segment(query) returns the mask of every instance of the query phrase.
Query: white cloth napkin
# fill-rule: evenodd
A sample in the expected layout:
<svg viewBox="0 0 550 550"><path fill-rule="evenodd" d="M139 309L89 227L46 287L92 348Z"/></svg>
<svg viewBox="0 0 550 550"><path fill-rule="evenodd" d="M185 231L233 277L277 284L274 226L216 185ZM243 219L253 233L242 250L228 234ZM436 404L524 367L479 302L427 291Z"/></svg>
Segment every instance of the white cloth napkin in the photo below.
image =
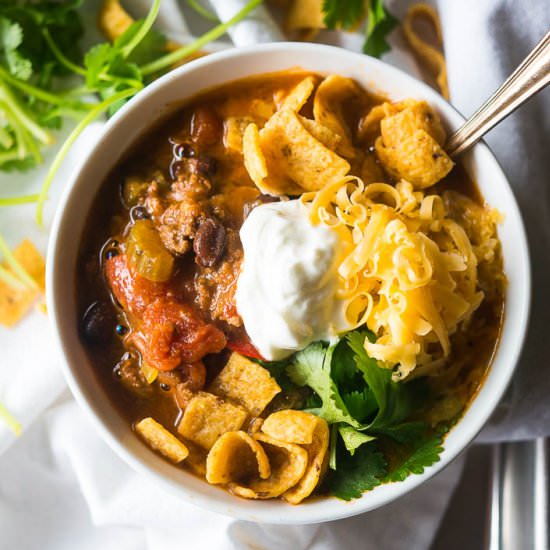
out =
<svg viewBox="0 0 550 550"><path fill-rule="evenodd" d="M15 438L1 425L0 434L0 464L0 549L112 549L238 548L331 550L342 547L420 550L428 548L460 472L461 462L457 461L439 475L398 502L356 518L307 527L272 526L232 520L183 503L134 473L103 443L65 389L51 345L45 317L35 313L13 331L0 330L0 399L26 427L23 436L10 446ZM510 178L528 224L535 274L533 318L527 345L502 418L482 432L483 439L527 438L550 433L550 406L546 404L550 383L545 360L550 350L544 329L550 325L550 299L547 281L550 270L550 205L547 184L550 162L547 152L550 129L550 98L548 90L490 134L488 140ZM442 18L453 103L466 115L471 114L525 56L550 25L550 4L542 0L440 2L438 6ZM47 236L33 228L33 207L0 211L0 230L13 245L27 235L44 248ZM235 46L282 38L264 8L255 11L253 21L238 24L229 34ZM158 25L174 38L189 36L189 29L195 29L196 17L173 0L163 0ZM72 171L100 133L100 124L91 127L80 139L58 175L46 216L50 219L56 196ZM45 173L43 169L23 175L0 175L1 194L33 192ZM224 21L247 2L243 0L211 0L210 7ZM361 37L325 32L317 40L360 50ZM417 75L413 59L397 46L385 60ZM410 2L397 0L390 2L393 12L402 16ZM131 4L139 16L148 7L148 0L137 0ZM98 1L88 1L85 8L92 18Z"/></svg>

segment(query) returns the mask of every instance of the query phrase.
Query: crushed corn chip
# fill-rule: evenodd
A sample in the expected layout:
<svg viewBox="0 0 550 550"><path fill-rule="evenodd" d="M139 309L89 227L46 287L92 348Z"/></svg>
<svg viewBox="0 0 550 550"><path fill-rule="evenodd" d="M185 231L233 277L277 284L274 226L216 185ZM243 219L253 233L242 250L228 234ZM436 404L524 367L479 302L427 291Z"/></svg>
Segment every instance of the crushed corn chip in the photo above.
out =
<svg viewBox="0 0 550 550"><path fill-rule="evenodd" d="M271 438L290 443L301 444L308 444L312 443L313 435L318 423L319 418L312 414L301 411L289 409L285 409L273 413L266 418L260 430Z"/></svg>
<svg viewBox="0 0 550 550"><path fill-rule="evenodd" d="M282 109L286 108L298 113L305 104L309 98L315 86L315 80L313 76L308 76L295 86L283 100L279 108Z"/></svg>
<svg viewBox="0 0 550 550"><path fill-rule="evenodd" d="M292 504L297 504L309 496L317 486L325 474L328 464L329 430L328 425L325 420L315 416L316 421L311 443L304 445L308 455L308 463L304 475L296 485L283 494L283 498L288 502Z"/></svg>
<svg viewBox="0 0 550 550"><path fill-rule="evenodd" d="M297 484L304 474L308 463L308 455L306 450L297 445L275 440L263 434L255 434L255 439L260 442L268 457L271 468L271 475L266 479L254 479L245 485L231 483L227 486L232 493L243 498L258 499L264 499L275 498L281 495Z"/></svg>
<svg viewBox="0 0 550 550"><path fill-rule="evenodd" d="M341 154L348 158L353 158L356 154L351 142L350 131L344 119L343 110L344 105L360 94L359 89L353 80L339 75L330 75L321 82L315 94L313 106L313 112L316 122L328 128L341 137L342 141L340 145Z"/></svg>
<svg viewBox="0 0 550 550"><path fill-rule="evenodd" d="M12 252L14 258L36 284L33 288L23 282L18 283L17 276L11 267L5 263L0 266L12 278L16 279L15 284L10 284L0 278L0 324L9 327L13 326L21 320L31 309L40 295L44 292L45 284L45 262L41 255L32 243L26 239Z"/></svg>
<svg viewBox="0 0 550 550"><path fill-rule="evenodd" d="M279 193L298 194L306 190L312 191L318 190L328 184L345 176L351 170L348 162L326 146L312 135L302 124L296 113L289 109L282 109L272 116L259 133L259 144L264 155L270 189Z"/></svg>
<svg viewBox="0 0 550 550"><path fill-rule="evenodd" d="M200 392L191 399L185 410L183 417L178 426L178 432L185 438L208 450L212 447L218 438L226 432L239 430L245 421L248 415L246 410L238 405L234 405L210 393Z"/></svg>
<svg viewBox="0 0 550 550"><path fill-rule="evenodd" d="M282 390L266 368L233 351L228 362L209 387L210 392L220 397L228 399L237 403L246 409L254 417L258 417L275 396Z"/></svg>
<svg viewBox="0 0 550 550"><path fill-rule="evenodd" d="M383 143L383 138L378 138L375 143L376 152L386 171L397 179L403 179L411 183L415 189L422 189L432 186L448 174L454 165L452 161L440 146L425 130L420 129L415 131L409 136L398 143L387 146Z"/></svg>
<svg viewBox="0 0 550 550"><path fill-rule="evenodd" d="M243 148L243 137L247 127L251 124L255 124L255 120L253 118L245 116L234 116L226 118L224 125L224 146L229 149L239 152L242 152Z"/></svg>
<svg viewBox="0 0 550 550"><path fill-rule="evenodd" d="M454 164L440 145L445 142L445 133L439 118L425 101L407 100L393 106L383 104L370 124L378 122L378 114L382 112L388 113L379 122L381 136L376 139L375 144L376 153L386 172L396 179L403 179L409 182L417 189L422 189L435 184L451 170Z"/></svg>
<svg viewBox="0 0 550 550"><path fill-rule="evenodd" d="M182 442L159 423L150 417L143 419L135 425L135 430L145 441L150 447L159 452L173 462L178 463L186 459L189 453L188 449Z"/></svg>
<svg viewBox="0 0 550 550"><path fill-rule="evenodd" d="M206 463L206 480L212 484L226 484L232 482L240 483L258 475L262 479L270 478L271 472L268 458L260 443L243 431L236 431L223 434L216 442L209 452Z"/></svg>

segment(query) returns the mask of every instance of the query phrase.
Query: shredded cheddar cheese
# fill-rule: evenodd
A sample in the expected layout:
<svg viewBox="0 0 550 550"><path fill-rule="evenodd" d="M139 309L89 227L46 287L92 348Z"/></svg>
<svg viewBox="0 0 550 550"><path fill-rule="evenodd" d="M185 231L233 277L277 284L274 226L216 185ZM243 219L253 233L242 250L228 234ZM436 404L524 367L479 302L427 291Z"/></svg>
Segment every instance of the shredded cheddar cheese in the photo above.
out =
<svg viewBox="0 0 550 550"><path fill-rule="evenodd" d="M365 324L377 336L376 343L365 341L366 352L388 368L394 368L394 380L403 379L420 367L418 374L442 363L450 354L450 337L461 323L466 323L480 304L484 295L477 285L477 255L464 229L448 215L444 192L442 196L414 190L410 183L402 180L394 187L384 183L364 184L358 177L348 176L318 191L304 194L301 200L310 207L311 223L326 225L338 233L344 250L343 260L339 266L339 296L345 300L345 317L351 328Z"/></svg>

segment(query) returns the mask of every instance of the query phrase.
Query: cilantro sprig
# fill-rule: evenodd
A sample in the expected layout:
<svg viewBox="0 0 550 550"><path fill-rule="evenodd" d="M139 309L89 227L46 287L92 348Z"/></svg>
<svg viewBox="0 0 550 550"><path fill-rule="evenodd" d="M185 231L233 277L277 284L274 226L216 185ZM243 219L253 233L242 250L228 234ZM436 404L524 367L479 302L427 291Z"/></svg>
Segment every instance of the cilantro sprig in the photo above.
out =
<svg viewBox="0 0 550 550"><path fill-rule="evenodd" d="M365 41L363 45L363 52L374 57L378 57L391 49L386 39L390 32L400 23L385 7L382 0L348 0L344 2L339 0L324 0L323 4L324 22L330 30L340 28L349 30L358 25L366 15L367 21L365 32Z"/></svg>
<svg viewBox="0 0 550 550"><path fill-rule="evenodd" d="M60 127L65 117L74 118L77 123L51 164L37 199L37 222L42 226L44 205L53 179L66 155L82 131L94 120L105 114L110 116L152 81L193 53L224 34L227 29L247 16L263 0L251 0L232 19L215 27L192 43L168 52L166 37L152 28L160 7L160 0L154 0L147 16L142 20L136 21L112 43L97 43L83 56L78 48L78 43L83 34L83 28L77 11L83 0L56 2L48 0L20 0L16 3L0 4L0 170L25 170L43 162L42 150L55 141L53 130Z"/></svg>
<svg viewBox="0 0 550 550"><path fill-rule="evenodd" d="M286 363L264 364L276 378L300 387L307 387L314 392L306 404L307 410L325 419L331 426L329 471L327 485L333 495L346 500L359 497L365 491L385 482L401 481L411 474L422 473L425 468L438 461L442 449L444 429L433 430L425 423L414 418L422 407L427 395L426 385L421 379L408 382L393 382L391 370L381 367L376 360L368 356L364 346L366 338L373 340L375 335L366 330L354 330L332 345L317 341L296 354ZM400 461L390 467L383 450L389 448L399 449Z"/></svg>

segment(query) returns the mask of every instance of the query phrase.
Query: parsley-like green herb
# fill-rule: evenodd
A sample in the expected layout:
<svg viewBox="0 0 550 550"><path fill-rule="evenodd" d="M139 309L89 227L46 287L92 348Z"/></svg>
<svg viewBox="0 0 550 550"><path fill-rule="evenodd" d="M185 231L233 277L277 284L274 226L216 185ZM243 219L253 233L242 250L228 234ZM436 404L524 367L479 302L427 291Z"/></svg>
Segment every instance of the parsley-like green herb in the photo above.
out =
<svg viewBox="0 0 550 550"><path fill-rule="evenodd" d="M348 0L344 1L338 0L324 0L323 5L324 21L329 29L341 28L348 30L359 24L366 13L367 19L363 52L374 57L379 57L390 49L386 39L389 33L400 23L385 7L382 0Z"/></svg>
<svg viewBox="0 0 550 550"><path fill-rule="evenodd" d="M443 451L443 438L440 432L426 439L422 440L415 448L411 455L398 467L387 476L387 481L402 481L412 474L422 474L426 468L439 461L441 452Z"/></svg>
<svg viewBox="0 0 550 550"><path fill-rule="evenodd" d="M349 29L358 23L365 15L365 4L364 0L324 0L323 5L324 21L328 28L332 29L336 28Z"/></svg>
<svg viewBox="0 0 550 550"><path fill-rule="evenodd" d="M89 123L104 114L110 116L154 79L188 56L225 33L227 29L247 16L263 0L252 0L230 20L217 26L192 43L168 53L166 49L167 40L162 34L152 29L162 0L154 0L146 18L135 22L112 43L95 44L82 58L77 47L84 30L77 11L83 0L56 2L48 0L19 0L18 2L0 3L0 170L25 170L42 162L42 149L54 141L51 129L60 128L63 117L71 117L77 120L77 124L61 148L50 166L37 201L37 223L42 224L43 210L50 186L60 165L73 143ZM83 101L79 98L96 93L99 102ZM60 77L68 77L60 81L70 87L59 88Z"/></svg>
<svg viewBox="0 0 550 550"><path fill-rule="evenodd" d="M384 53L391 49L386 39L388 35L400 22L384 7L383 0L368 0L367 19L366 40L363 46L363 52L374 57L379 57Z"/></svg>
<svg viewBox="0 0 550 550"><path fill-rule="evenodd" d="M325 419L331 426L330 439L328 487L334 495L347 500L358 497L365 491L383 482L401 480L413 473L420 473L427 467L437 461L442 448L442 430L432 435L427 424L414 419L414 414L420 410L426 398L426 384L420 380L393 382L392 370L383 367L374 359L368 356L364 344L366 339L374 340L374 335L366 330L354 330L336 343L330 345L320 342L314 342L288 360L271 364L267 362L262 363L281 382L287 377L293 385L309 387L314 393L306 402L307 410ZM406 457L389 475L386 470L386 461L379 448L379 442L385 440L399 450L399 455Z"/></svg>
<svg viewBox="0 0 550 550"><path fill-rule="evenodd" d="M353 457L348 452L338 452L338 468L330 473L327 480L327 485L332 495L347 501L361 497L364 492L372 489L382 483L387 471L387 464L384 456L376 447L373 443L369 443L360 447Z"/></svg>
<svg viewBox="0 0 550 550"><path fill-rule="evenodd" d="M339 432L343 442L346 448L352 456L355 454L356 449L365 443L372 441L377 438L375 437L359 431L352 427L347 425L339 425Z"/></svg>
<svg viewBox="0 0 550 550"><path fill-rule="evenodd" d="M331 377L331 368L332 356L335 345L327 347L320 342L316 342L296 354L293 361L286 369L287 374L294 383L299 386L307 385L314 390L321 400L322 404L320 408L311 411L326 420L329 424L343 422L357 428L361 427L360 423L350 415L341 397L334 381Z"/></svg>

